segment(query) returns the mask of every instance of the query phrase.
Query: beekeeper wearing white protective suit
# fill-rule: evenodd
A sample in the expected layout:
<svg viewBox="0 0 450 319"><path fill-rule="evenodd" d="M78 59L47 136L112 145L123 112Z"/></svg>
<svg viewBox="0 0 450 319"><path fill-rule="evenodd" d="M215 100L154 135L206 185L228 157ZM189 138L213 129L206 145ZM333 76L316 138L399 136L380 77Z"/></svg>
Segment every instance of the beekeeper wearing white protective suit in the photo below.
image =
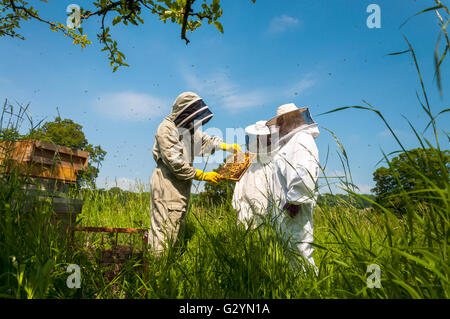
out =
<svg viewBox="0 0 450 319"><path fill-rule="evenodd" d="M269 129L266 125L266 121L259 121L245 128L247 149L251 153L256 153L256 158L251 164L240 180L236 183L232 200L232 206L238 213L238 221L245 225L247 229L251 224L253 228L262 222L263 216L267 211L270 195L270 187L273 167L272 162L272 157L270 145L270 133Z"/></svg>
<svg viewBox="0 0 450 319"><path fill-rule="evenodd" d="M277 151L273 159L273 196L271 200L271 208L276 217L277 225L282 233L287 237L305 259L317 270L312 256L313 248L311 244L313 240L313 211L317 198L317 185L319 173L319 156L315 140L319 135L318 125L313 120L307 108L298 109L295 104L291 103L280 106L277 110L277 116L266 123L272 134L278 135L278 140L272 139L272 145L276 144Z"/></svg>

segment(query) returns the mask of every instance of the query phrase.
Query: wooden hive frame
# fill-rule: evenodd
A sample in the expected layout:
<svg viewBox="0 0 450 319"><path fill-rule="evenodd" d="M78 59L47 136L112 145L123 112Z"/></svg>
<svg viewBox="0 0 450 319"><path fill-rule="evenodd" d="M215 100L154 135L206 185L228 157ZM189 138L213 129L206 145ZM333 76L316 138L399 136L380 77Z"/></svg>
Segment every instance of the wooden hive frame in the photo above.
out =
<svg viewBox="0 0 450 319"><path fill-rule="evenodd" d="M256 154L247 152L245 153L240 152L238 153L234 153L232 161L230 156L227 160L226 164L221 167L217 172L221 177L223 179L234 181L239 181L250 166L252 162L256 157Z"/></svg>

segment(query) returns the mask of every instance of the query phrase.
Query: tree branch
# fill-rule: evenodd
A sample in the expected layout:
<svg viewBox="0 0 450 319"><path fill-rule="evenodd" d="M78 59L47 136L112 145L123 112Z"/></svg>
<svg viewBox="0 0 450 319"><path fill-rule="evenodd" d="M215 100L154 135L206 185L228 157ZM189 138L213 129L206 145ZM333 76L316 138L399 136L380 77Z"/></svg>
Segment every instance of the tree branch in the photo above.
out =
<svg viewBox="0 0 450 319"><path fill-rule="evenodd" d="M82 19L87 19L92 16L95 15L101 16L102 15L106 13L112 9L120 5L121 1L119 0L120 1L113 2L105 7L94 12L91 12L87 11L85 16L82 16Z"/></svg>
<svg viewBox="0 0 450 319"><path fill-rule="evenodd" d="M186 34L186 29L189 16L191 12L191 7L195 0L186 0L185 11L184 9L182 28L181 35L181 39L186 41L186 43L187 45L190 41L187 39Z"/></svg>
<svg viewBox="0 0 450 319"><path fill-rule="evenodd" d="M33 18L39 20L37 21L43 22L50 25L52 27L56 26L55 25L55 23L45 20L36 15L32 12L31 12L26 8L22 6L17 6L14 1L15 0L9 0L12 7L16 14L19 13L16 11L21 10L23 10L27 15Z"/></svg>
<svg viewBox="0 0 450 319"><path fill-rule="evenodd" d="M103 15L101 23L102 35L101 40L110 53L111 58L112 56L112 60L115 64L116 62L114 52L108 44L106 40L106 36L105 21L106 16L108 12L107 11L103 13Z"/></svg>

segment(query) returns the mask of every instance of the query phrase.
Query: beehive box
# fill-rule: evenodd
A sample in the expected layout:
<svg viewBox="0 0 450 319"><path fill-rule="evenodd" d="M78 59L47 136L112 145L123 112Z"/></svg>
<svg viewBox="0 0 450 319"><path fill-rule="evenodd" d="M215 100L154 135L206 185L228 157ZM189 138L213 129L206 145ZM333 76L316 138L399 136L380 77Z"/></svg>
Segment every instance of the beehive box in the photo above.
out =
<svg viewBox="0 0 450 319"><path fill-rule="evenodd" d="M87 169L89 157L89 152L79 150L57 145L47 142L36 140L23 140L25 141L7 142L0 143L0 162L2 171L6 173L10 173L15 170L22 174L32 177L47 179L52 179L67 183L75 183L77 179L76 173Z"/></svg>
<svg viewBox="0 0 450 319"><path fill-rule="evenodd" d="M256 154L251 153L247 152L246 153L238 152L227 158L225 165L220 168L217 172L221 177L221 178L234 181L239 181L242 177L251 164L254 159L256 158Z"/></svg>

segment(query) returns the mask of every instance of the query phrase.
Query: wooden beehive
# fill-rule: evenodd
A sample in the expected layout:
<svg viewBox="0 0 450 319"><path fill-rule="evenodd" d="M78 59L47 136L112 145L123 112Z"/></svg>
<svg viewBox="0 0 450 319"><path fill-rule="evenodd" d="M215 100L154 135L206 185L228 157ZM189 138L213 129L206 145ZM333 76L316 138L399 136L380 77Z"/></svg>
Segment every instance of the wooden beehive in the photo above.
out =
<svg viewBox="0 0 450 319"><path fill-rule="evenodd" d="M0 162L3 173L10 173L14 170L31 177L57 180L66 183L75 183L77 179L77 172L86 170L89 158L89 152L79 150L57 145L47 142L36 140L23 140L25 141L7 142L0 143Z"/></svg>

